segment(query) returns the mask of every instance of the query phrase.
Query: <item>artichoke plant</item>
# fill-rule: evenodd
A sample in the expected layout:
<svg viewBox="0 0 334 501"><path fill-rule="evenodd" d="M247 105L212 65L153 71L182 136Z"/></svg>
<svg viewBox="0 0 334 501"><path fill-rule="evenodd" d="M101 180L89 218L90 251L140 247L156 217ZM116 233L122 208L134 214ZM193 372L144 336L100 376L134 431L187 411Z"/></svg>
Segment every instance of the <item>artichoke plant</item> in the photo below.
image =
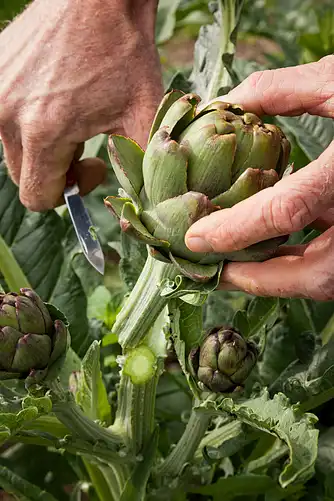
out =
<svg viewBox="0 0 334 501"><path fill-rule="evenodd" d="M69 344L69 337L66 325L61 319L53 319L48 308L37 294L32 289L22 288L19 293L12 292L5 294L0 294L0 379L25 379L29 384L42 381L47 375L49 371L65 354Z"/></svg>
<svg viewBox="0 0 334 501"><path fill-rule="evenodd" d="M274 239L254 245L244 250L232 253L194 253L185 246L185 235L190 226L199 219L221 209L228 208L263 189L274 185L282 176L288 164L290 145L282 131L274 125L264 123L255 114L246 112L239 106L217 101L211 103L198 112L196 108L201 98L194 94L184 94L179 91L173 91L165 96L159 107L151 130L149 142L145 153L133 140L117 135L110 136L109 152L113 168L122 188L119 197L107 197L104 204L119 218L121 230L148 244L152 256L161 261L174 264L182 275L199 282L206 282L216 275L220 263L225 260L241 261L262 260L270 257L285 238Z"/></svg>
<svg viewBox="0 0 334 501"><path fill-rule="evenodd" d="M216 393L220 392L225 393L231 392L244 383L256 363L258 354L258 350L255 344L244 339L239 332L232 328L224 327L218 327L211 330L200 346L194 349L190 354L190 364L194 377L207 388Z"/></svg>

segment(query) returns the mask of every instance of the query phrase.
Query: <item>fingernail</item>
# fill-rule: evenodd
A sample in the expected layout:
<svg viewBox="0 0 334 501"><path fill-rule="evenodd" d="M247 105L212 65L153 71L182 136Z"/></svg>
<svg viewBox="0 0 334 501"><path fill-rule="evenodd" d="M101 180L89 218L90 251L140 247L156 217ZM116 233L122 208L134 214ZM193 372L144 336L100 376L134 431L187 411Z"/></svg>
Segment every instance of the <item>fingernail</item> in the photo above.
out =
<svg viewBox="0 0 334 501"><path fill-rule="evenodd" d="M213 250L211 246L205 239L198 237L193 237L189 236L191 237L186 237L186 244L189 249L194 252L212 252Z"/></svg>

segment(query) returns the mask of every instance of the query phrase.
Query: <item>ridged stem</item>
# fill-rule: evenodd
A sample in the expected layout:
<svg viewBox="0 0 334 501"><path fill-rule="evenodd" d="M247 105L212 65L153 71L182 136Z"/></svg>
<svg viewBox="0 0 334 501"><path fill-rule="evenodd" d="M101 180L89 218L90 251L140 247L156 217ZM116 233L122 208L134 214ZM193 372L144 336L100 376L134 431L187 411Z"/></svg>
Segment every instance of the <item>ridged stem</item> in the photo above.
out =
<svg viewBox="0 0 334 501"><path fill-rule="evenodd" d="M130 377L122 374L118 394L118 406L115 421L111 428L115 433L123 436L126 443L126 447L129 451L131 455L140 453L147 444L151 437L154 429L156 391L157 386L163 367L163 362L160 360L154 375L147 383L138 385L132 383Z"/></svg>
<svg viewBox="0 0 334 501"><path fill-rule="evenodd" d="M126 465L114 463L107 466L98 466L87 461L83 461L100 501L120 501L124 486L129 475L129 469Z"/></svg>
<svg viewBox="0 0 334 501"><path fill-rule="evenodd" d="M198 411L193 408L185 430L179 441L165 460L156 471L156 475L162 477L176 477L180 475L185 464L193 458L195 452L203 438L212 416L209 412Z"/></svg>
<svg viewBox="0 0 334 501"><path fill-rule="evenodd" d="M178 273L175 266L161 262L149 256L134 288L131 292L117 318L112 331L118 336L118 341L121 345L123 349L133 348L139 345L147 334L149 330L153 325L155 321L166 305L168 300L160 295L160 285L164 279L174 279Z"/></svg>
<svg viewBox="0 0 334 501"><path fill-rule="evenodd" d="M77 437L83 440L90 441L94 444L100 441L109 449L115 451L121 446L123 442L122 437L113 433L109 430L99 425L87 417L76 403L71 395L63 389L57 381L54 381L49 384L50 389L54 392L53 412L61 423L62 423L72 432L74 437Z"/></svg>

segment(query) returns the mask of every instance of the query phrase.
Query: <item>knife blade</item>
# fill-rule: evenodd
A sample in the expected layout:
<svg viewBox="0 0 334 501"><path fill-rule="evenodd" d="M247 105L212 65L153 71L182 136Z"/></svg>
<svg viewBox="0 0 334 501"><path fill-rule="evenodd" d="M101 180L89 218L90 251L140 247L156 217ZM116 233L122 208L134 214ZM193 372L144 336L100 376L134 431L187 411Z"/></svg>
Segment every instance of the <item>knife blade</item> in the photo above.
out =
<svg viewBox="0 0 334 501"><path fill-rule="evenodd" d="M81 247L85 256L90 263L97 271L103 275L105 266L104 255L98 239L97 238L94 233L92 221L79 193L79 188L77 183L67 182L67 185L64 190L64 197L76 234Z"/></svg>

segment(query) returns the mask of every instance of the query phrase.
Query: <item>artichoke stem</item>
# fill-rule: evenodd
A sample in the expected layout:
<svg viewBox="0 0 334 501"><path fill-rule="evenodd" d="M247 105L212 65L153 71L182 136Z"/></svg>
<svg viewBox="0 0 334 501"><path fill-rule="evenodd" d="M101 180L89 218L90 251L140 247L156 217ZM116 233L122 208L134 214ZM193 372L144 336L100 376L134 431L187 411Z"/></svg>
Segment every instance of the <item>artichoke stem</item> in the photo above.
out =
<svg viewBox="0 0 334 501"><path fill-rule="evenodd" d="M192 459L198 447L204 436L212 416L210 412L198 411L193 408L185 430L179 441L171 452L157 470L156 475L162 478L167 477L176 477L181 475L184 465Z"/></svg>
<svg viewBox="0 0 334 501"><path fill-rule="evenodd" d="M53 381L48 385L53 393L53 411L59 421L71 431L74 437L94 443L101 442L109 449L115 451L123 445L123 437L108 430L87 417L76 403L71 395L65 391L57 381Z"/></svg>
<svg viewBox="0 0 334 501"><path fill-rule="evenodd" d="M133 384L129 376L122 374L118 394L118 404L115 422L110 428L114 432L123 436L125 441L127 450L131 453L136 455L141 452L151 438L154 430L155 420L155 410L156 390L163 364L160 361L154 375L149 381L144 384Z"/></svg>
<svg viewBox="0 0 334 501"><path fill-rule="evenodd" d="M112 330L118 337L118 341L123 349L134 348L140 344L144 339L157 318L167 304L168 299L160 295L160 285L164 279L174 280L178 272L173 265L160 262L149 255L135 286L131 292L117 318Z"/></svg>

